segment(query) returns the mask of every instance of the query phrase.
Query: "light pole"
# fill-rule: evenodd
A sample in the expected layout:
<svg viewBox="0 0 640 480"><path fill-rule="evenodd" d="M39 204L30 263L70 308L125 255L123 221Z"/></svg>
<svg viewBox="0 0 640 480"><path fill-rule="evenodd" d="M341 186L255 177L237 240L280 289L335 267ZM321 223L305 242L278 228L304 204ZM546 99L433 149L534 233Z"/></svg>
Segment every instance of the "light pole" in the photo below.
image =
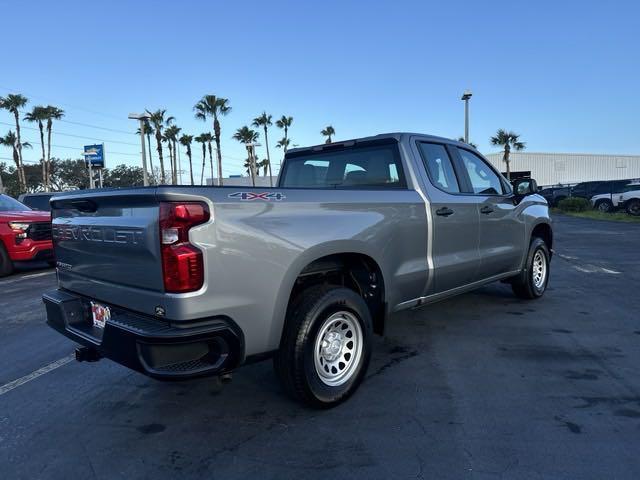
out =
<svg viewBox="0 0 640 480"><path fill-rule="evenodd" d="M130 113L128 117L130 119L139 120L140 127L141 149L142 153L143 173L143 180L144 186L149 186L149 182L147 168L146 156L145 133L145 121L149 119L150 115L146 113L140 114Z"/></svg>
<svg viewBox="0 0 640 480"><path fill-rule="evenodd" d="M465 120L464 139L465 143L469 144L469 100L472 96L472 92L466 89L461 98L465 103Z"/></svg>

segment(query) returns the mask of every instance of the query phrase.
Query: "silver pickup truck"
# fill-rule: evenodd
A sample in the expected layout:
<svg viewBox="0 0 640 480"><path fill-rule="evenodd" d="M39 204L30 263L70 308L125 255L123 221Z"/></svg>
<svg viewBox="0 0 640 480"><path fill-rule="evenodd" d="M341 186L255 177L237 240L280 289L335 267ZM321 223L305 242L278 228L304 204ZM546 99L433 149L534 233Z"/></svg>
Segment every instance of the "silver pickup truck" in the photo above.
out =
<svg viewBox="0 0 640 480"><path fill-rule="evenodd" d="M472 147L449 139L410 133L395 133L288 151L276 188L164 186L61 194L52 199L53 233L59 288L44 295L49 325L81 345L76 351L77 359L92 361L105 357L157 379L180 379L208 375L227 377L238 365L270 357L286 391L298 400L319 408L334 406L354 392L365 375L371 353L373 333L381 334L395 312L424 305L500 280L510 283L517 296L530 300L542 296L548 284L553 238L548 206L532 179L520 180L512 186Z"/></svg>

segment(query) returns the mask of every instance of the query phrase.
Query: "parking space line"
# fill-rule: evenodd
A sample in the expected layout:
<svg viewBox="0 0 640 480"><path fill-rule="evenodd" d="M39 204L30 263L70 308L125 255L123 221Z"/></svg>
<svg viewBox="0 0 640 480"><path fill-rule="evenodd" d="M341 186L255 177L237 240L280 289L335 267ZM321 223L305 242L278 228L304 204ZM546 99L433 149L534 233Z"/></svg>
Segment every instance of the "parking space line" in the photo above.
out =
<svg viewBox="0 0 640 480"><path fill-rule="evenodd" d="M561 254L557 253L558 257L568 262L575 270L585 273L603 273L615 275L622 274L619 271L604 267L584 262L578 264L579 258Z"/></svg>
<svg viewBox="0 0 640 480"><path fill-rule="evenodd" d="M32 274L22 276L22 277L11 279L1 282L0 281L0 285L6 285L16 283L24 279L28 279L33 278L49 275L55 274L55 270L53 271L49 271Z"/></svg>
<svg viewBox="0 0 640 480"><path fill-rule="evenodd" d="M71 354L47 365L33 372L18 379L12 381L4 385L0 386L0 396L43 375L56 369L74 360L74 354Z"/></svg>

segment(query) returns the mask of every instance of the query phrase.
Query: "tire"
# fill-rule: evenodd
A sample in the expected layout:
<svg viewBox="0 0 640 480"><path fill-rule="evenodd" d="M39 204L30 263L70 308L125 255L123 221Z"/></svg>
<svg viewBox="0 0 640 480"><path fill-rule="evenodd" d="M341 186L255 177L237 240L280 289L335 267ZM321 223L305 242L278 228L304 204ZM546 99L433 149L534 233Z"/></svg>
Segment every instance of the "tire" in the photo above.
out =
<svg viewBox="0 0 640 480"><path fill-rule="evenodd" d="M596 203L595 208L599 211L605 213L609 213L613 211L613 203L609 200L604 199L606 200L600 200Z"/></svg>
<svg viewBox="0 0 640 480"><path fill-rule="evenodd" d="M13 263L10 258L4 246L0 241L0 277L4 277L9 275L13 272L14 268Z"/></svg>
<svg viewBox="0 0 640 480"><path fill-rule="evenodd" d="M626 207L626 212L630 215L636 216L640 216L640 199L632 199L627 202Z"/></svg>
<svg viewBox="0 0 640 480"><path fill-rule="evenodd" d="M274 358L274 368L285 390L292 398L314 408L331 408L346 400L355 392L366 373L371 354L372 320L368 307L362 298L352 290L338 286L314 286L305 290L292 302L288 311L280 347Z"/></svg>
<svg viewBox="0 0 640 480"><path fill-rule="evenodd" d="M541 297L544 293L547 287L550 271L550 252L544 240L538 237L533 237L530 243L529 251L527 255L526 266L521 273L513 279L511 283L514 294L520 298L527 299L536 299Z"/></svg>

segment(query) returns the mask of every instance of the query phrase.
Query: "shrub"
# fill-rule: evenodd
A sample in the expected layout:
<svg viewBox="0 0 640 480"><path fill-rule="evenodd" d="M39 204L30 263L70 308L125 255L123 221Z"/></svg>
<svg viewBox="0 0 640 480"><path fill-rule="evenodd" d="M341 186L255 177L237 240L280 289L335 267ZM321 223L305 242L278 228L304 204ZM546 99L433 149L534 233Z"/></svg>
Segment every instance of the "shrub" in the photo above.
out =
<svg viewBox="0 0 640 480"><path fill-rule="evenodd" d="M558 207L561 211L570 212L581 212L586 211L591 209L591 205L590 201L584 198L578 197L570 197L562 200L558 203Z"/></svg>

